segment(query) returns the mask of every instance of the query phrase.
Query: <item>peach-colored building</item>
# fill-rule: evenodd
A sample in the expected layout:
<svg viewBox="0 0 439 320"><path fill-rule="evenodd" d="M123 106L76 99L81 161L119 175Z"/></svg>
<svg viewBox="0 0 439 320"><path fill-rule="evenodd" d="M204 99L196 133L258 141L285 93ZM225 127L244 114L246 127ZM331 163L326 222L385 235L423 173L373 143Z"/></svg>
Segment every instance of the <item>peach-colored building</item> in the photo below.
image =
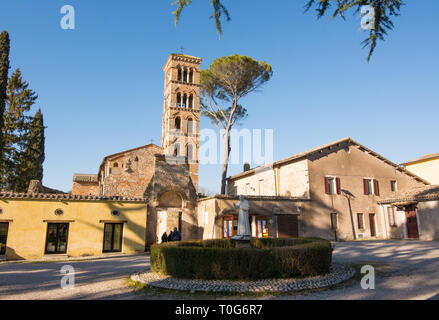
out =
<svg viewBox="0 0 439 320"><path fill-rule="evenodd" d="M400 165L404 166L408 170L431 183L432 184L439 184L439 153L434 154L430 154L404 163Z"/></svg>

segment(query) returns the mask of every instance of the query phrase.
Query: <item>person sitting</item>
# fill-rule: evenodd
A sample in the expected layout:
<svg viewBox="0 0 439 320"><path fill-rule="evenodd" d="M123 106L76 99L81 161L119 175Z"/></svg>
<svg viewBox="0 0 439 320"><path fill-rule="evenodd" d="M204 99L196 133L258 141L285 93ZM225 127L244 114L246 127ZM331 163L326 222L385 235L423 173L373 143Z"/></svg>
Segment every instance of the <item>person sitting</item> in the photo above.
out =
<svg viewBox="0 0 439 320"><path fill-rule="evenodd" d="M177 229L175 226L172 236L172 241L181 241L182 239L181 234Z"/></svg>
<svg viewBox="0 0 439 320"><path fill-rule="evenodd" d="M165 231L161 238L162 243L164 243L168 241L168 236L166 232Z"/></svg>

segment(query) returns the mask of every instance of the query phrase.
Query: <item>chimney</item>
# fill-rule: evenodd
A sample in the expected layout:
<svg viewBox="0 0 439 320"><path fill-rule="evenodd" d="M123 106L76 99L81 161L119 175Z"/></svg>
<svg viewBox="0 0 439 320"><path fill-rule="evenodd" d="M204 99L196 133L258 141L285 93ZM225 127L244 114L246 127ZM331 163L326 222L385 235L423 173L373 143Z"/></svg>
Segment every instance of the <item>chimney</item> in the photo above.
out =
<svg viewBox="0 0 439 320"><path fill-rule="evenodd" d="M249 163L245 163L243 169L244 172L246 172L250 170L250 164Z"/></svg>

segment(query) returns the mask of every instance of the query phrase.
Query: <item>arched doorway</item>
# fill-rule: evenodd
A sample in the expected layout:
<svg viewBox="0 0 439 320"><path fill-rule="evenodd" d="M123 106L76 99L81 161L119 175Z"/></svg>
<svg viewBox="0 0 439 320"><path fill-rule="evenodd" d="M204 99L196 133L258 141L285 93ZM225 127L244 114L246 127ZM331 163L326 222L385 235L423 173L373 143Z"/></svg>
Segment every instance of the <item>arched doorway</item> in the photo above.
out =
<svg viewBox="0 0 439 320"><path fill-rule="evenodd" d="M183 198L178 192L174 191L166 191L159 196L158 206L157 211L157 238L161 243L161 236L166 232L168 236L170 232L176 228L182 234L182 226L183 204Z"/></svg>

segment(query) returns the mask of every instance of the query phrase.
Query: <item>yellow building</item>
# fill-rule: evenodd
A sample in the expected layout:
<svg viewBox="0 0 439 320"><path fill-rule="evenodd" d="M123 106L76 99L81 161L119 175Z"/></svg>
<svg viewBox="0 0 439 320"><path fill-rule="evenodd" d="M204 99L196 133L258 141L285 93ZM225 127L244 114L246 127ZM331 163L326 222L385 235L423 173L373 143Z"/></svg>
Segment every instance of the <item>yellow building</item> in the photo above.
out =
<svg viewBox="0 0 439 320"><path fill-rule="evenodd" d="M434 185L439 183L439 153L434 154L430 154L411 161L406 162L401 165L413 173Z"/></svg>
<svg viewBox="0 0 439 320"><path fill-rule="evenodd" d="M108 198L93 196L74 196L67 194L23 194L0 192L0 257L7 260L41 259L58 255L67 257L96 256L111 252L130 253L145 252L147 205L143 198L132 198L112 197Z"/></svg>

